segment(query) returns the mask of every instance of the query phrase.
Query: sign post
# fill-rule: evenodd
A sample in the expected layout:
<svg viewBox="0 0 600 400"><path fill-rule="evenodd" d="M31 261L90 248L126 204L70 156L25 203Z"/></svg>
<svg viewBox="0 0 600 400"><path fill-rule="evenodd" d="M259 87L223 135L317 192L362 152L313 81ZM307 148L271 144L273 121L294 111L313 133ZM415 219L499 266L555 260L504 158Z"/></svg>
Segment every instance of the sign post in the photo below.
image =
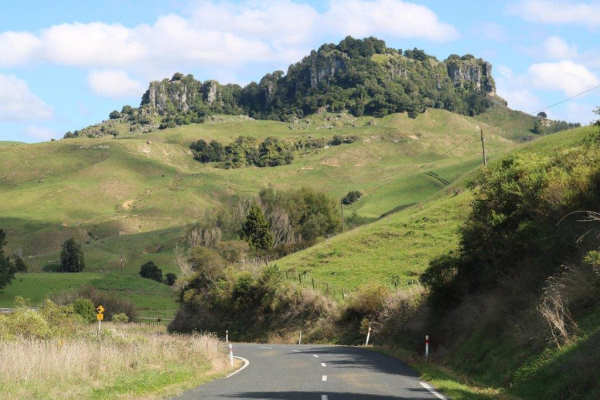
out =
<svg viewBox="0 0 600 400"><path fill-rule="evenodd" d="M101 323L104 318L104 316L103 314L105 310L103 306L101 305L99 305L96 309L97 312L98 328L97 334L99 335L101 330Z"/></svg>

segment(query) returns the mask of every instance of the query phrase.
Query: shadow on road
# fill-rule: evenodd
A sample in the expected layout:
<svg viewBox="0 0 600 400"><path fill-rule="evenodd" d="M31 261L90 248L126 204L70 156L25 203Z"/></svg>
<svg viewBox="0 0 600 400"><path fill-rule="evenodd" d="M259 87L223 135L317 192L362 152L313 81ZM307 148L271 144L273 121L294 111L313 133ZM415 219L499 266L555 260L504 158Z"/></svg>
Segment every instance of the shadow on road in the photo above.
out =
<svg viewBox="0 0 600 400"><path fill-rule="evenodd" d="M372 351L355 347L340 346L336 347L313 347L303 348L300 352L289 353L292 354L315 354L319 355L320 359L332 368L340 368L365 369L390 374L401 375L415 378L419 377L417 373L411 369L398 359L379 353ZM331 359L327 359L329 355Z"/></svg>
<svg viewBox="0 0 600 400"><path fill-rule="evenodd" d="M321 399L321 395L327 395L329 400L431 400L432 396L424 389L411 389L415 392L414 396L408 397L405 396L401 397L386 395L378 395L347 392L338 392L334 393L309 391L293 391L271 392L246 392L223 396L222 397L248 399L277 400L300 400Z"/></svg>

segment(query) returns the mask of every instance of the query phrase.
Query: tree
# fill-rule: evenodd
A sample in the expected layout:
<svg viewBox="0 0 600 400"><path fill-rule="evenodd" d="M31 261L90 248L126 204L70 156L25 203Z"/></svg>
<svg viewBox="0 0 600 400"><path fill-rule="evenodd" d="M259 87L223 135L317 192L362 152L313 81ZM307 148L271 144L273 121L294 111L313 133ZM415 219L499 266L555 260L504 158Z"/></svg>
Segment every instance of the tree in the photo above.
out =
<svg viewBox="0 0 600 400"><path fill-rule="evenodd" d="M165 277L165 283L169 286L173 286L177 279L177 275L173 273L167 273Z"/></svg>
<svg viewBox="0 0 600 400"><path fill-rule="evenodd" d="M242 227L242 235L252 248L263 250L266 250L271 248L273 244L273 237L270 231L270 225L259 206L253 205L250 209L245 222Z"/></svg>
<svg viewBox="0 0 600 400"><path fill-rule="evenodd" d="M121 113L119 113L116 109L109 114L109 118L112 119L117 119L121 117Z"/></svg>
<svg viewBox="0 0 600 400"><path fill-rule="evenodd" d="M14 256L14 263L15 271L18 272L27 272L28 267L27 266L22 258L18 255Z"/></svg>
<svg viewBox="0 0 600 400"><path fill-rule="evenodd" d="M72 237L63 243L62 249L60 257L61 263L61 272L81 272L85 268L84 255L80 245Z"/></svg>
<svg viewBox="0 0 600 400"><path fill-rule="evenodd" d="M4 231L0 228L0 288L2 288L10 283L14 277L15 272L15 268L10 262L9 258L4 256L4 249L3 249L6 244L6 235Z"/></svg>
<svg viewBox="0 0 600 400"><path fill-rule="evenodd" d="M140 275L144 278L150 279L154 280L158 282L163 282L162 271L153 261L149 261L142 265L140 271Z"/></svg>
<svg viewBox="0 0 600 400"><path fill-rule="evenodd" d="M547 119L547 115L546 113L542 111L537 114L537 118L542 119Z"/></svg>

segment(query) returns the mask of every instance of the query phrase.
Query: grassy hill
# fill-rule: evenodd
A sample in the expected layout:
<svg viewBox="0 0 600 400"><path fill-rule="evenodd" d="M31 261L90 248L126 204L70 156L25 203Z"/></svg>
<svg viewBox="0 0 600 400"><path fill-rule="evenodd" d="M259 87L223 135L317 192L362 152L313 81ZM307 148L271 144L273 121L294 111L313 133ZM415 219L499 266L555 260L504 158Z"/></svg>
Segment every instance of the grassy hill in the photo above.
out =
<svg viewBox="0 0 600 400"><path fill-rule="evenodd" d="M88 273L112 273L111 278L120 295L131 298L152 297L152 290L142 290L136 273L143 262L153 260L166 272L177 272L173 252L186 226L202 218L205 210L220 206L232 196L254 196L260 189L270 186L283 190L306 185L326 192L339 199L350 190L359 190L364 194L360 201L345 209L346 218L354 214L366 220L373 220L390 211L405 208L432 198L480 164L480 127L484 129L489 157L493 159L517 147L520 139L529 135L526 122L513 122L514 129L506 130L506 115L517 120L521 114L490 114L486 122L441 110L432 109L414 119L402 114L393 114L382 118L364 117L358 118L345 114L318 114L290 123L256 120L247 117L217 116L202 124L187 125L148 134L94 139L82 138L34 144L11 143L0 147L0 226L7 231L9 252L22 252L32 272L40 272L44 264L58 260L60 246L65 239L74 236L84 244ZM296 155L293 164L271 168L252 167L228 170L197 162L193 158L189 146L195 139L218 140L226 144L241 135L262 138L270 136L292 140L309 136L330 138L337 134L358 136L354 144L336 146ZM375 230L386 224L418 224L410 211L365 228ZM40 295L58 290L46 286L44 274L22 276L24 284L38 286ZM0 304L8 304L19 289L0 291ZM413 263L414 259L406 259L414 274L423 269L426 262ZM173 300L168 296L161 308L173 309ZM453 242L442 231L440 241ZM443 209L436 209L437 216L445 218ZM91 285L98 286L102 280L90 279ZM121 255L126 259L124 271L120 265ZM456 202L465 201L465 196L458 196ZM396 241L386 239L391 247Z"/></svg>

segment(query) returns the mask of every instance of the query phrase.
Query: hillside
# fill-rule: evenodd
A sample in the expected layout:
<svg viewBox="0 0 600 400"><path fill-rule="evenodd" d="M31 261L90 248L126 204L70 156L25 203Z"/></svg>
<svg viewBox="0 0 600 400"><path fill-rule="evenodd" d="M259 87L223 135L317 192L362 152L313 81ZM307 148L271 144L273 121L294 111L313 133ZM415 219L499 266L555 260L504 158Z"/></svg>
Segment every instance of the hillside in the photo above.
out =
<svg viewBox="0 0 600 400"><path fill-rule="evenodd" d="M124 274L116 274L114 279L120 279L121 293L147 297L151 303L152 292L133 282L127 290L127 283L134 279L141 263L153 260L166 272L177 272L173 252L186 226L201 219L207 209L219 207L234 196L252 196L267 186L283 189L305 186L326 190L329 195L340 198L351 190L360 190L364 195L358 202L346 208L344 216L373 220L394 209L400 209L426 200L480 164L479 127L484 128L489 156L493 159L517 146L517 141L508 138L516 134L489 123L441 110L431 109L415 118L408 118L406 114L393 114L383 118L359 117L338 113L321 113L292 123L254 120L246 117L216 116L205 122L157 131L146 135L72 139L38 144L14 144L0 147L0 187L0 226L7 231L9 252L23 254L32 271L40 271L45 264L58 260L60 244L71 235L83 242L88 272L121 272L120 256L126 259ZM352 135L359 139L355 143L298 153L291 165L268 168L251 167L228 170L195 161L189 148L192 141L215 139L226 143L241 135L262 139L271 136L286 140L302 138L330 138L336 135ZM1 304L10 304L15 291L7 289L0 297ZM22 279L35 279L27 284L34 286L39 280L25 274ZM173 301L169 300L162 308L174 309ZM528 136L524 129L515 135Z"/></svg>

